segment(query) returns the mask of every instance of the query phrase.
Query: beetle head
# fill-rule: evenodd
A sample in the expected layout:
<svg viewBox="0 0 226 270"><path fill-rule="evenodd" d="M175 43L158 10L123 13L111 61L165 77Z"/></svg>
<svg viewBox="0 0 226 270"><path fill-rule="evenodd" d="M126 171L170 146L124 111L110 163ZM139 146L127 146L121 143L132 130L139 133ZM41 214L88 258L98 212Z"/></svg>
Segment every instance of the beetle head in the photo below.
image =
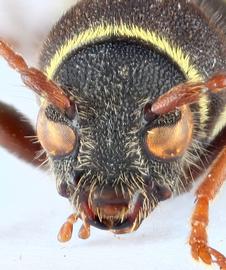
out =
<svg viewBox="0 0 226 270"><path fill-rule="evenodd" d="M49 104L44 103L40 112L37 128L39 138L49 157L50 162L57 179L57 187L60 194L68 198L74 207L76 213L90 224L102 229L109 229L117 233L122 233L132 231L138 228L142 221L155 207L159 201L169 198L174 193L182 192L188 183L185 173L187 151L191 144L193 132L193 120L191 110L186 105L181 109L159 116L151 114L151 104L158 97L177 84L184 81L184 76L176 65L169 59L154 49L147 48L137 42L115 41L91 45L69 56L61 65L55 75L55 79L76 102L76 113L74 118L70 119L56 108Z"/></svg>

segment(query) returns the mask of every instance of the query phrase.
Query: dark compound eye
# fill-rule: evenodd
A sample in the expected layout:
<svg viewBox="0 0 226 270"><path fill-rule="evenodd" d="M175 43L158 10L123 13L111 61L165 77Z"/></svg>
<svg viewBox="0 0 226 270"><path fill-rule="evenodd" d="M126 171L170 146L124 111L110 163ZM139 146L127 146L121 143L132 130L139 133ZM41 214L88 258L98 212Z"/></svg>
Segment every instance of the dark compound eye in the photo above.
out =
<svg viewBox="0 0 226 270"><path fill-rule="evenodd" d="M47 118L45 112L45 106L42 106L39 113L37 123L37 134L40 142L43 148L47 151L49 155L56 156L63 156L68 154L73 151L75 146L77 142L77 136L73 130L65 124L57 122L52 121Z"/></svg>
<svg viewBox="0 0 226 270"><path fill-rule="evenodd" d="M167 159L176 158L182 156L190 144L192 138L193 126L192 114L190 110L186 105L181 108L181 119L175 124L171 126L161 127L157 127L147 131L146 138L146 143L148 151L153 155L159 158L163 159Z"/></svg>

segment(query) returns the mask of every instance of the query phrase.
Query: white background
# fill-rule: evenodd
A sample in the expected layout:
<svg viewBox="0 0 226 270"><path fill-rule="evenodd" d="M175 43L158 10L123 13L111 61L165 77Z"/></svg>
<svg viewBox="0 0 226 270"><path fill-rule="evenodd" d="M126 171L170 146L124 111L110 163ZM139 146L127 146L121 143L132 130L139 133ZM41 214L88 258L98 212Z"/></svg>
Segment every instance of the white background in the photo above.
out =
<svg viewBox="0 0 226 270"><path fill-rule="evenodd" d="M175 199L161 203L153 213L143 223L139 230L132 234L116 236L108 232L92 228L91 237L85 241L76 237L81 223L75 224L73 240L66 244L57 243L56 237L58 230L65 219L71 212L68 202L57 194L55 187L54 179L47 175L17 159L0 148L0 269L30 269L34 270L53 269L81 269L85 270L106 269L160 269L168 270L205 269L204 265L196 262L191 258L189 247L187 242L189 233L189 221L194 203L194 190ZM0 0L0 36L15 44L18 50L24 54L31 64L36 62L40 44L40 37L44 37L50 27L68 6L75 1L57 0ZM0 59L0 99L14 105L24 113L35 123L36 116L38 108L33 94L23 86L18 75L8 67L4 61ZM226 191L225 186L212 205L209 230L211 244L226 254Z"/></svg>

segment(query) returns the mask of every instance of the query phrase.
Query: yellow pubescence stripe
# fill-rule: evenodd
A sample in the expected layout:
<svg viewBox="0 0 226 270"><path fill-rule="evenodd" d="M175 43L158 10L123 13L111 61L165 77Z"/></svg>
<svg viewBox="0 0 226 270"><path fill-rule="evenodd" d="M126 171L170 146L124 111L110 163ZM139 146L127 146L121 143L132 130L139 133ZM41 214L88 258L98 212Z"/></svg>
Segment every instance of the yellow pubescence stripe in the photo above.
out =
<svg viewBox="0 0 226 270"><path fill-rule="evenodd" d="M209 109L208 110L209 106L209 103L210 101L207 95L203 94L200 98L199 101L200 117L200 126L202 131L204 131L199 135L205 137L206 132L205 127L207 121L209 117L208 113Z"/></svg>
<svg viewBox="0 0 226 270"><path fill-rule="evenodd" d="M60 47L52 58L50 62L49 66L47 66L45 72L48 78L51 79L53 78L56 71L59 66L63 61L72 51L76 49L92 42L97 41L105 40L113 36L118 37L123 37L127 38L138 39L157 48L158 50L167 55L177 64L188 80L195 81L199 81L203 79L199 72L196 68L191 62L189 55L185 54L180 47L172 43L172 42L152 31L147 30L132 24L133 25L127 25L123 23L115 24L103 24L103 23L98 26L94 26L80 33L72 38L68 40Z"/></svg>

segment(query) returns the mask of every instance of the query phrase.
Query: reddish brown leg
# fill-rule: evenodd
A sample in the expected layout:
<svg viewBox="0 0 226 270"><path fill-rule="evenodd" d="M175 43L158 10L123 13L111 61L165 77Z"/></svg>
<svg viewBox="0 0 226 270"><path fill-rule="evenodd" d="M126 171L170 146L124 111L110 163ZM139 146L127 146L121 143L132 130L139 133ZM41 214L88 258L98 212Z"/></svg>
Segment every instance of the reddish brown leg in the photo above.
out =
<svg viewBox="0 0 226 270"><path fill-rule="evenodd" d="M213 93L217 93L223 91L225 91L226 87L226 73L222 73L214 76L206 82L194 83L186 83L178 85L174 87L169 91L157 99L152 106L151 111L156 114L164 114L174 110L174 109L179 107L197 102L201 96L208 91L210 91Z"/></svg>
<svg viewBox="0 0 226 270"><path fill-rule="evenodd" d="M58 86L51 80L48 80L45 74L39 70L35 68L28 66L23 58L19 55L14 52L7 44L0 40L0 55L3 56L10 66L14 69L21 74L21 77L25 85L29 87L39 95L44 97L46 99L51 103L64 112L66 112L71 118L74 113L74 106L72 106L70 99L66 96L62 89Z"/></svg>
<svg viewBox="0 0 226 270"><path fill-rule="evenodd" d="M207 264L211 264L212 262L216 262L220 267L222 269L226 270L226 258L219 252L212 248L208 246L208 242L206 229L208 225L208 220L209 202L214 199L221 186L226 179L226 146L223 146L222 150L214 161L208 174L198 189L196 193L197 200L196 204L191 221L192 229L189 242L191 246L192 256L196 259L200 259ZM212 259L215 258L215 261Z"/></svg>
<svg viewBox="0 0 226 270"><path fill-rule="evenodd" d="M34 165L39 165L43 163L46 158L44 154L37 158L37 152L43 149L39 143L39 142L33 142L34 138L37 141L36 134L32 126L26 118L12 107L1 102L0 103L0 145L7 149L9 151L17 155L17 156Z"/></svg>

